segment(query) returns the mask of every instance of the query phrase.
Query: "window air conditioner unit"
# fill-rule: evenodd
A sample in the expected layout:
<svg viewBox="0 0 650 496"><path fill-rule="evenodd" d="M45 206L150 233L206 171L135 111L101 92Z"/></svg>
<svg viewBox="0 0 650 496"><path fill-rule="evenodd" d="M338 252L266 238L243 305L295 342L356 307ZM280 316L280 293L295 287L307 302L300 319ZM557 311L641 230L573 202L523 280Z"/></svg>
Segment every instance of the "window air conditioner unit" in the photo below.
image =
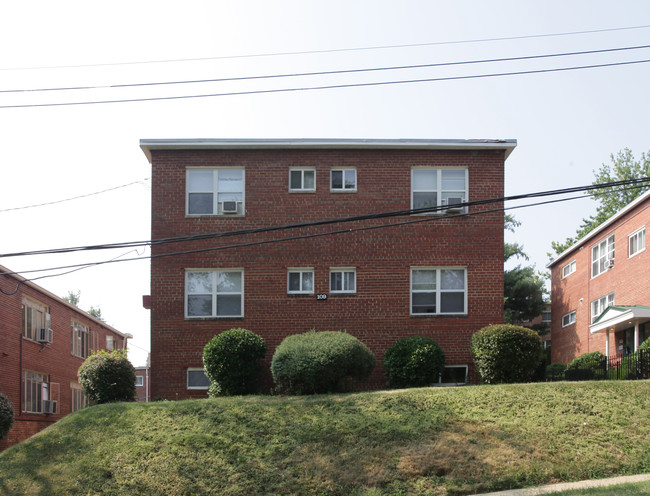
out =
<svg viewBox="0 0 650 496"><path fill-rule="evenodd" d="M222 213L237 213L237 202L235 201L224 201L222 204Z"/></svg>
<svg viewBox="0 0 650 496"><path fill-rule="evenodd" d="M38 331L37 341L40 343L52 343L53 336L53 332L51 328L39 328Z"/></svg>
<svg viewBox="0 0 650 496"><path fill-rule="evenodd" d="M57 401L51 400L43 400L43 412L46 414L56 414L57 412Z"/></svg>
<svg viewBox="0 0 650 496"><path fill-rule="evenodd" d="M614 259L609 259L604 262L604 268L606 269L610 269L614 267Z"/></svg>
<svg viewBox="0 0 650 496"><path fill-rule="evenodd" d="M463 209L462 205L463 201L463 197L450 197L446 199L447 204L446 213L460 213Z"/></svg>

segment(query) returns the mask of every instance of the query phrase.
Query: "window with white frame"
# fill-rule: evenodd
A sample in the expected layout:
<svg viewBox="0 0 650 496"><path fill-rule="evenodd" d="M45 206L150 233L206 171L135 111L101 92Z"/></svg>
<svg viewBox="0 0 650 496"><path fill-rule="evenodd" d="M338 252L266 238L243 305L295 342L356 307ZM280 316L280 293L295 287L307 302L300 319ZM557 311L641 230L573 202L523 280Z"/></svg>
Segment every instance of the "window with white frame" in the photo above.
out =
<svg viewBox="0 0 650 496"><path fill-rule="evenodd" d="M243 269L228 269L226 270L191 270L186 272L186 318L232 317L243 317L243 289L244 280Z"/></svg>
<svg viewBox="0 0 650 496"><path fill-rule="evenodd" d="M551 323L552 319L552 315L550 311L548 312L544 311L546 312L542 312L542 323Z"/></svg>
<svg viewBox="0 0 650 496"><path fill-rule="evenodd" d="M82 358L87 358L91 353L91 330L86 326L73 320L71 323L71 351L72 355Z"/></svg>
<svg viewBox="0 0 650 496"><path fill-rule="evenodd" d="M28 339L35 341L38 341L39 331L42 328L50 328L50 316L48 307L36 301L26 297L23 297L22 304L22 312L23 316L22 329L22 335Z"/></svg>
<svg viewBox="0 0 650 496"><path fill-rule="evenodd" d="M76 383L71 383L71 412L74 412L83 408L88 405L88 400L82 389L80 385Z"/></svg>
<svg viewBox="0 0 650 496"><path fill-rule="evenodd" d="M27 370L23 370L23 392L22 411L28 413L43 413L43 400L47 400L47 385L49 381L49 375Z"/></svg>
<svg viewBox="0 0 650 496"><path fill-rule="evenodd" d="M613 260L615 255L615 239L614 235L612 235L592 247L592 278L598 276L610 267L610 260Z"/></svg>
<svg viewBox="0 0 650 496"><path fill-rule="evenodd" d="M197 168L195 169L187 169L186 184L186 210L188 215L244 215L245 211L244 199L245 183L245 173L243 168L219 168L215 169Z"/></svg>
<svg viewBox="0 0 650 496"><path fill-rule="evenodd" d="M412 168L411 173L411 209L417 209L430 208L435 209L433 213L445 213L444 207L450 207L455 204L466 202L468 197L467 193L468 173L467 169L445 169L423 168ZM466 207L461 210L466 213Z"/></svg>
<svg viewBox="0 0 650 496"><path fill-rule="evenodd" d="M316 191L316 173L314 169L290 169L289 174L289 191Z"/></svg>
<svg viewBox="0 0 650 496"><path fill-rule="evenodd" d="M411 315L465 314L467 313L467 276L465 268L423 268L411 268Z"/></svg>
<svg viewBox="0 0 650 496"><path fill-rule="evenodd" d="M595 300L591 304L591 324L610 306L614 306L614 294L613 292L609 294Z"/></svg>
<svg viewBox="0 0 650 496"><path fill-rule="evenodd" d="M136 387L140 387L144 386L144 376L140 375L136 375L135 385Z"/></svg>
<svg viewBox="0 0 650 496"><path fill-rule="evenodd" d="M563 328L575 323L576 321L576 311L573 311L569 313L562 316L562 326Z"/></svg>
<svg viewBox="0 0 650 496"><path fill-rule="evenodd" d="M356 269L352 268L330 268L330 293L356 293Z"/></svg>
<svg viewBox="0 0 650 496"><path fill-rule="evenodd" d="M565 278L572 274L576 271L576 260L573 260L562 267L562 278Z"/></svg>
<svg viewBox="0 0 650 496"><path fill-rule="evenodd" d="M187 390L205 390L209 389L210 385L210 380L207 376L203 368L187 368Z"/></svg>
<svg viewBox="0 0 650 496"><path fill-rule="evenodd" d="M106 349L109 351L113 351L115 348L115 338L112 336L106 336Z"/></svg>
<svg viewBox="0 0 650 496"><path fill-rule="evenodd" d="M632 257L637 254L645 250L645 225L644 227L636 231L629 236L628 241L629 253L629 257Z"/></svg>
<svg viewBox="0 0 650 496"><path fill-rule="evenodd" d="M312 268L293 268L288 270L287 290L288 294L314 294L314 273Z"/></svg>
<svg viewBox="0 0 650 496"><path fill-rule="evenodd" d="M352 168L343 168L341 169L331 169L331 181L330 185L331 191L357 191L357 178L356 169Z"/></svg>

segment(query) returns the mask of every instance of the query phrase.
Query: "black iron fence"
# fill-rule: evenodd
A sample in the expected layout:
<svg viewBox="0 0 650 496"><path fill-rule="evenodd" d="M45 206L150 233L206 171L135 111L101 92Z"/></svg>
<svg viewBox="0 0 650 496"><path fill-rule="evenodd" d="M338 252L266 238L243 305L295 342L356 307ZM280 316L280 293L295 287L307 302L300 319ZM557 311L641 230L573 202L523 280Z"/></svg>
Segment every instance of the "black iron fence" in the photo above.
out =
<svg viewBox="0 0 650 496"><path fill-rule="evenodd" d="M623 357L606 357L601 354L592 353L584 356L577 363L571 364L565 368L557 365L549 366L546 371L546 381L552 381L567 380L571 381L592 380L627 380L650 379L650 349L643 349Z"/></svg>

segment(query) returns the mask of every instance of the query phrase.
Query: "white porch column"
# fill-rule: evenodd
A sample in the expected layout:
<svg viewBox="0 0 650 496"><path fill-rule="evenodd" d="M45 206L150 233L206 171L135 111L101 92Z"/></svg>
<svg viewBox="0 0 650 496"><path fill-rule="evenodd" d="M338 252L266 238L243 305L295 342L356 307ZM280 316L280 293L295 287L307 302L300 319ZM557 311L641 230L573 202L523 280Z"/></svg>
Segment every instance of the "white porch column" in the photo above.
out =
<svg viewBox="0 0 650 496"><path fill-rule="evenodd" d="M632 351L636 352L639 346L640 330L639 321L637 320L635 321L634 338L634 350Z"/></svg>
<svg viewBox="0 0 650 496"><path fill-rule="evenodd" d="M608 328L606 331L605 356L609 359L610 353L610 332ZM606 362L609 363L609 360Z"/></svg>

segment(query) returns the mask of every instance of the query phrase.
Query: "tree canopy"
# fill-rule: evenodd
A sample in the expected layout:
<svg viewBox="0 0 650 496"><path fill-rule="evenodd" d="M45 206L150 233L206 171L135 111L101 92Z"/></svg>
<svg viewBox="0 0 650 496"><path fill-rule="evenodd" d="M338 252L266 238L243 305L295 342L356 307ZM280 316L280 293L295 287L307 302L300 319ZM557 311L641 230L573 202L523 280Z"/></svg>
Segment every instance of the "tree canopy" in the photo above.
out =
<svg viewBox="0 0 650 496"><path fill-rule="evenodd" d="M556 256L563 252L634 200L650 188L650 180L631 187L612 186L592 191L592 198L598 202L596 214L583 220L574 237L569 237L563 242L552 242L552 247ZM631 149L625 148L615 155L610 154L610 164L602 164L598 171L594 171L595 179L592 185L603 185L613 182L650 177L650 153L642 153L640 160L635 160Z"/></svg>

